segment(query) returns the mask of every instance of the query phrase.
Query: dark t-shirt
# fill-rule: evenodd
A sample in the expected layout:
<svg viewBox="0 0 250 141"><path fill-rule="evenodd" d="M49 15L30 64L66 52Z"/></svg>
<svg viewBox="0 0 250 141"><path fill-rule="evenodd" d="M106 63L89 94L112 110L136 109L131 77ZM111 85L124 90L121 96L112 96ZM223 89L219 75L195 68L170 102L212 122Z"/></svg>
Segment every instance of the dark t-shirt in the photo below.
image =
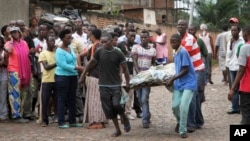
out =
<svg viewBox="0 0 250 141"><path fill-rule="evenodd" d="M133 45L137 44L134 42L128 45L127 43L126 45L126 41L121 41L123 42L120 42L117 46L124 54L126 56L127 66L128 64L128 69L130 74L133 74L133 61L131 56L131 52Z"/></svg>
<svg viewBox="0 0 250 141"><path fill-rule="evenodd" d="M90 70L88 76L93 76L91 77L99 78L99 67L97 64L97 66ZM96 46L94 52L96 52L96 51L103 46L101 45L103 44L100 43L96 44ZM89 61L91 57L91 54L92 46L89 50L87 57L88 62Z"/></svg>
<svg viewBox="0 0 250 141"><path fill-rule="evenodd" d="M99 79L99 85L102 86L120 86L122 81L120 75L120 64L125 63L126 63L125 57L123 53L120 51L114 48L111 50L107 50L103 48L101 48L97 50L94 55L94 59L98 62L99 70L100 74Z"/></svg>

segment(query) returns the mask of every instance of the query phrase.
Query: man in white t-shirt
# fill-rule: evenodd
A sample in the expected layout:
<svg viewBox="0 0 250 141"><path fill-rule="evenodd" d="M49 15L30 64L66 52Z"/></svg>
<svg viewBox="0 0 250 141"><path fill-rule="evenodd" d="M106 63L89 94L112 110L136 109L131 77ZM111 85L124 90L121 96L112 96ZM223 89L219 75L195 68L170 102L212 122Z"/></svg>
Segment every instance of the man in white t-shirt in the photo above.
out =
<svg viewBox="0 0 250 141"><path fill-rule="evenodd" d="M155 48L154 48L148 44L149 42L149 32L145 30L141 32L141 39L142 43L140 44L134 45L132 48L131 54L133 59L134 65L134 66L136 73L137 74L142 71L148 70L153 64L151 63L155 63L156 53L156 52ZM149 128L150 126L150 120L151 116L149 108L149 101L150 87L144 87L136 90L136 94L142 108L142 120L143 128Z"/></svg>

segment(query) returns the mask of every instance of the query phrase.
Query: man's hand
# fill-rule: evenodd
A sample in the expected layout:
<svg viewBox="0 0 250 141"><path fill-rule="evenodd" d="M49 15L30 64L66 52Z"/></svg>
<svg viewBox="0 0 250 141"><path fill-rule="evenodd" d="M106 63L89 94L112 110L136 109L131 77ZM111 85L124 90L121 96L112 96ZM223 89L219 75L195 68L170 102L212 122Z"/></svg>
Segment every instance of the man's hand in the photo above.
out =
<svg viewBox="0 0 250 141"><path fill-rule="evenodd" d="M129 84L128 86L127 84L125 87L126 92L129 92L130 88Z"/></svg>
<svg viewBox="0 0 250 141"><path fill-rule="evenodd" d="M232 101L233 93L234 95L234 89L233 91L232 88L228 94L228 100L231 101Z"/></svg>
<svg viewBox="0 0 250 141"><path fill-rule="evenodd" d="M167 84L168 86L172 85L174 81L174 77L173 77L167 81Z"/></svg>

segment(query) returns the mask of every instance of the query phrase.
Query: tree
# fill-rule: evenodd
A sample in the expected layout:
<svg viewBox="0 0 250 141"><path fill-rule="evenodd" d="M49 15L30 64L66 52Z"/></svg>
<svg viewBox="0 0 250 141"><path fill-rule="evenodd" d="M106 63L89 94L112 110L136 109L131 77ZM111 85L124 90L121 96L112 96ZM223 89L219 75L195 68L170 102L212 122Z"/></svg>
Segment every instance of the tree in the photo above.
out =
<svg viewBox="0 0 250 141"><path fill-rule="evenodd" d="M195 8L198 14L199 24L200 23L205 23L211 28L220 28L223 24L228 23L228 19L231 17L239 17L239 8L238 1L234 0L216 0L218 1L210 0L204 0L202 1L196 1L195 4Z"/></svg>

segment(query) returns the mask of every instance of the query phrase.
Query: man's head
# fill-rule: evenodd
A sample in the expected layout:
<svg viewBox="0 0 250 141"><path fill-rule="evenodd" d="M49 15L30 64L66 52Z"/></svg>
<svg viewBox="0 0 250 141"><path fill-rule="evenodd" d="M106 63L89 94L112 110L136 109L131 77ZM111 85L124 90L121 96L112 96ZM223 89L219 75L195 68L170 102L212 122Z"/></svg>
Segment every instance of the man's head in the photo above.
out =
<svg viewBox="0 0 250 141"><path fill-rule="evenodd" d="M42 39L46 39L48 35L49 31L52 27L50 24L46 23L43 23L39 25L38 30L38 37Z"/></svg>
<svg viewBox="0 0 250 141"><path fill-rule="evenodd" d="M82 28L83 24L81 19L76 19L74 22L74 23L76 30L82 31Z"/></svg>
<svg viewBox="0 0 250 141"><path fill-rule="evenodd" d="M183 35L186 33L188 26L188 22L185 20L179 20L177 24L177 29L180 34Z"/></svg>
<svg viewBox="0 0 250 141"><path fill-rule="evenodd" d="M141 33L141 44L143 47L147 47L149 42L149 32L147 30L143 30Z"/></svg>
<svg viewBox="0 0 250 141"><path fill-rule="evenodd" d="M245 41L246 42L250 41L250 25L248 25L244 27L243 30L243 37Z"/></svg>
<svg viewBox="0 0 250 141"><path fill-rule="evenodd" d="M176 50L180 47L182 38L181 35L180 36L177 32L176 34L173 34L170 39L170 43L172 47L172 48Z"/></svg>
<svg viewBox="0 0 250 141"><path fill-rule="evenodd" d="M89 37L92 31L98 28L97 27L97 26L93 24L91 24L88 26L87 35Z"/></svg>
<svg viewBox="0 0 250 141"><path fill-rule="evenodd" d="M23 20L17 20L16 22L16 26L20 28L21 32L24 32L25 30L25 24Z"/></svg>
<svg viewBox="0 0 250 141"><path fill-rule="evenodd" d="M16 21L15 20L11 20L9 24L10 27L15 26L16 26Z"/></svg>
<svg viewBox="0 0 250 141"><path fill-rule="evenodd" d="M104 48L112 48L113 46L113 39L111 35L109 35L111 34L107 32L103 32L101 38L101 42Z"/></svg>
<svg viewBox="0 0 250 141"><path fill-rule="evenodd" d="M101 30L99 29L95 29L91 32L90 36L90 40L93 42L96 40L100 40L101 38Z"/></svg>
<svg viewBox="0 0 250 141"><path fill-rule="evenodd" d="M160 28L157 28L155 31L157 35L161 35L162 33Z"/></svg>
<svg viewBox="0 0 250 141"><path fill-rule="evenodd" d="M228 29L228 25L226 24L222 26L222 30L225 31L229 30Z"/></svg>
<svg viewBox="0 0 250 141"><path fill-rule="evenodd" d="M241 29L240 28L238 25L233 25L231 28L231 33L233 37L234 38L238 38L239 37L239 33Z"/></svg>
<svg viewBox="0 0 250 141"><path fill-rule="evenodd" d="M195 36L195 35L197 31L197 30L196 26L192 25L191 24L188 28L188 33L194 36Z"/></svg>
<svg viewBox="0 0 250 141"><path fill-rule="evenodd" d="M130 29L127 34L126 36L127 38L127 42L132 43L134 42L136 34L136 31L134 29Z"/></svg>

